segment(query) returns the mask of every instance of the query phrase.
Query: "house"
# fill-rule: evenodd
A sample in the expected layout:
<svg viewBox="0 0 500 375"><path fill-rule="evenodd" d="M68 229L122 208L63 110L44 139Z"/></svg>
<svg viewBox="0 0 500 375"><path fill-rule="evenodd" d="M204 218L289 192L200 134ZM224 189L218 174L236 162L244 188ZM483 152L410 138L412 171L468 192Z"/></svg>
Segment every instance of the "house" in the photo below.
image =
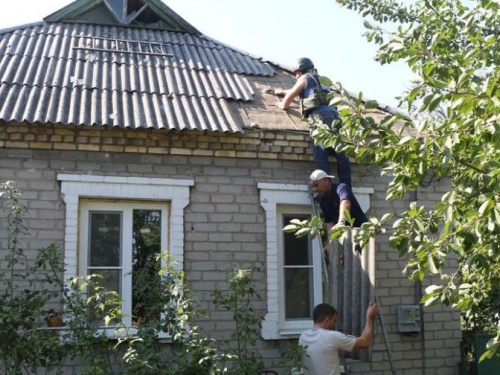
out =
<svg viewBox="0 0 500 375"><path fill-rule="evenodd" d="M323 299L320 246L305 242L306 260L283 264L287 246L299 246L292 237L285 241L281 229L291 217L307 217L312 212L305 179L313 167L309 133L296 108L284 112L274 105L276 98L264 92L268 86L289 87L295 82L291 71L284 66L244 52L203 35L159 0L77 0L38 23L0 31L0 179L15 181L24 192L23 199L30 211L26 223L33 239L27 245L30 252L54 242L59 244L66 268L64 280L99 269L109 273L111 286L122 284L121 295L124 311L131 313L132 265L132 238L129 226L137 213L161 219L157 241L175 257L185 271L192 291L212 318L201 325L216 338L228 337L234 327L229 316L214 310L210 294L216 288L223 288L233 268L262 263L263 271L257 275L257 286L264 300L255 302L265 316L259 348L268 368L279 370L279 348L311 325L311 308ZM422 287L413 285L402 274L405 263L388 245L388 236L380 236L373 247L372 278L379 300L396 369L401 374L455 374L460 356L460 317L457 311L440 306L421 309L423 325L409 334L399 332L397 312L399 307L418 305ZM389 211L400 214L411 200L385 201L386 181L375 166L354 164L353 183L363 207L374 217ZM351 374L390 374L390 367L379 327L371 358L351 363ZM103 227L117 231L115 240L123 245L102 258L91 245ZM438 183L418 191L419 202L432 204L447 187Z"/></svg>

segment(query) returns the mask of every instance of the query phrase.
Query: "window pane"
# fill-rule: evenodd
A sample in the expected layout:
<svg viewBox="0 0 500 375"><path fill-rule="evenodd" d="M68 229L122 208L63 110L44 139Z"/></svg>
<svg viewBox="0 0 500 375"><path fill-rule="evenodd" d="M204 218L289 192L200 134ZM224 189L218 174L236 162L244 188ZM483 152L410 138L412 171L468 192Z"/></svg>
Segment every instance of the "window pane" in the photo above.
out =
<svg viewBox="0 0 500 375"><path fill-rule="evenodd" d="M121 273L122 274L121 270L90 269L88 269L88 274L90 275L93 274L102 276L93 280L106 291L112 291L116 292L122 297ZM101 312L101 310L95 308L95 304L100 303L106 302L100 298L99 301L92 301L88 307L88 316L93 325L99 326L103 326L103 319L105 315L109 314L111 306L106 310ZM87 293L92 294L90 287L87 291ZM107 296L106 299L109 300L112 296Z"/></svg>
<svg viewBox="0 0 500 375"><path fill-rule="evenodd" d="M297 238L294 233L284 233L284 266L301 265L310 265L312 264L310 251L309 247L310 241L308 236ZM283 215L283 227L289 224L290 220L294 219L304 220L309 219L309 215L303 215L292 214L288 215Z"/></svg>
<svg viewBox="0 0 500 375"><path fill-rule="evenodd" d="M160 261L157 257L161 251L161 211L157 210L135 209L133 213L133 257L132 288L133 292L132 299L133 318L134 322L141 320L145 322L159 319L162 307L160 298L157 293L161 290L159 273L161 265Z"/></svg>
<svg viewBox="0 0 500 375"><path fill-rule="evenodd" d="M89 252L89 265L92 267L117 267L121 266L121 227L122 217L120 212L89 212L90 225Z"/></svg>
<svg viewBox="0 0 500 375"><path fill-rule="evenodd" d="M89 269L88 272L89 275L94 274L102 276L96 280L100 286L104 288L108 291L117 291L121 296L121 270L91 269Z"/></svg>
<svg viewBox="0 0 500 375"><path fill-rule="evenodd" d="M289 268L285 270L285 319L310 319L312 316L312 282L312 269L308 268Z"/></svg>

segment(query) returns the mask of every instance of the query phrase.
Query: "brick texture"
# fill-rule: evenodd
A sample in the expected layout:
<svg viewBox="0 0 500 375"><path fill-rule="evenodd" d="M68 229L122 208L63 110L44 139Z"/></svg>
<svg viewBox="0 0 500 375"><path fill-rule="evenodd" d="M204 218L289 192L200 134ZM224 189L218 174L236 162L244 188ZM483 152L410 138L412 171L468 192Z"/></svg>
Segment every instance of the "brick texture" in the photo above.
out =
<svg viewBox="0 0 500 375"><path fill-rule="evenodd" d="M210 296L214 288L225 289L232 268L258 264L264 267L257 277L257 286L263 300L256 302L257 311L265 315L265 266L266 251L265 214L259 204L258 182L303 184L308 170L314 169L308 133L248 130L247 134L182 133L142 131L132 132L119 129L89 129L69 127L16 124L0 126L0 180L14 180L25 193L21 201L30 208L26 223L33 238L26 243L27 250L34 254L37 249L56 241L63 248L65 209L56 177L58 173L161 178L191 178L196 182L191 189L190 204L186 207L184 221L185 271L194 295L208 311L211 319L200 324L217 339L228 338L234 329L231 313L215 309ZM460 321L458 312L441 306L423 309L424 325L423 332L414 336L405 336L397 333L396 308L403 304L415 304L419 290L401 274L405 263L389 246L388 235L376 239L377 256L376 286L398 374L409 375L456 374L460 353ZM378 217L387 212L400 213L409 205L409 199L392 202L385 201L384 189L387 182L373 166L353 164L353 185L363 187L374 187L369 215ZM354 362L349 365L352 374L391 374L379 327L377 322L375 345L371 362ZM280 370L279 348L284 341L258 343L268 368ZM419 190L419 200L426 204L432 204L447 187L441 183ZM6 244L6 231L3 223L0 227L0 244Z"/></svg>

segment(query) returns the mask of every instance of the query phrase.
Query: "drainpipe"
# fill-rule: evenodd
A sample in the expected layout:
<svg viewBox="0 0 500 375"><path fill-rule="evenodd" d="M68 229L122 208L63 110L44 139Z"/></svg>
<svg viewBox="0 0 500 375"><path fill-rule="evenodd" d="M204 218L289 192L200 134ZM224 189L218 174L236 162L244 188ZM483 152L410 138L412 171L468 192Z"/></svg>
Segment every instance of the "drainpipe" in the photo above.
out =
<svg viewBox="0 0 500 375"><path fill-rule="evenodd" d="M424 312L423 307L425 307L421 304L422 294L422 284L420 280L415 282L415 305L419 305L420 309L420 314L421 320L420 324L421 330L421 336L420 334L421 339L422 361L423 366L422 369L422 374L425 375L426 373L426 353L424 321ZM410 193L410 199L413 203L418 201L417 187L416 189Z"/></svg>

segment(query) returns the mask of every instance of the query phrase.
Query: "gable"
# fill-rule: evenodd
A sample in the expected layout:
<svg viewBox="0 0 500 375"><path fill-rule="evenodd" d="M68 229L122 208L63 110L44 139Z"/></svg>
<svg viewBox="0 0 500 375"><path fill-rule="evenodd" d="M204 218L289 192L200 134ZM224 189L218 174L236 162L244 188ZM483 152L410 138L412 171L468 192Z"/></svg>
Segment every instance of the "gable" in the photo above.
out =
<svg viewBox="0 0 500 375"><path fill-rule="evenodd" d="M90 23L104 25L125 25L131 27L139 27L190 33L198 35L202 34L168 7L160 0L78 0L43 19L48 23L64 22L79 23Z"/></svg>

